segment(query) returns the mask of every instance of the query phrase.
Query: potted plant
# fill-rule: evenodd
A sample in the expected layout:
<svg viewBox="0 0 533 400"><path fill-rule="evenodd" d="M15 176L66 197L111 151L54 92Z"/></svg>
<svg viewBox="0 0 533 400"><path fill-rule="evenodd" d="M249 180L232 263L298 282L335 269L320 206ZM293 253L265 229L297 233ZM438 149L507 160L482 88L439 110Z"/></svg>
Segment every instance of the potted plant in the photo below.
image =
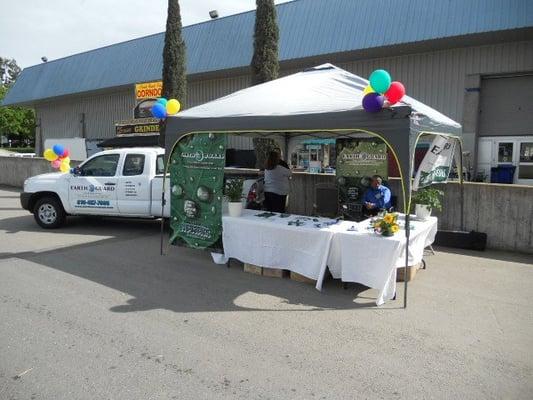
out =
<svg viewBox="0 0 533 400"><path fill-rule="evenodd" d="M239 178L234 178L226 180L225 190L225 194L228 199L228 209L230 217L240 217L242 213L243 205L242 201L243 197L242 191L243 189L243 180Z"/></svg>
<svg viewBox="0 0 533 400"><path fill-rule="evenodd" d="M426 220L431 214L432 208L441 211L442 209L441 198L444 193L440 190L432 188L425 188L416 192L413 198L415 205L415 214L418 219L422 220Z"/></svg>

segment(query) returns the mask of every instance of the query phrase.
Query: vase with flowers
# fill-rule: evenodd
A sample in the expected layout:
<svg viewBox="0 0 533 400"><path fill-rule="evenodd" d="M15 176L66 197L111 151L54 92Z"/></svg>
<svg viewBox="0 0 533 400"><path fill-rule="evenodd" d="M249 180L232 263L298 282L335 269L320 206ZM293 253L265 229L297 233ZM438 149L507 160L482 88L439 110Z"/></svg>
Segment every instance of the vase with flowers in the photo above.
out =
<svg viewBox="0 0 533 400"><path fill-rule="evenodd" d="M387 212L381 217L374 221L373 226L374 232L383 236L392 236L400 230L398 222L397 223L398 217L398 213L389 213Z"/></svg>

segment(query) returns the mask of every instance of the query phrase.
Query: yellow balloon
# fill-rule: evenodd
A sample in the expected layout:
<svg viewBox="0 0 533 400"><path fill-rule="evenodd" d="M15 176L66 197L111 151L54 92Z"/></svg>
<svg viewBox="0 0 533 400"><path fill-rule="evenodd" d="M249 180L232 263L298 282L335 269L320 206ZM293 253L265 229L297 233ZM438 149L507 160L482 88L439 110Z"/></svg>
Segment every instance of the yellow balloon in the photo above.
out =
<svg viewBox="0 0 533 400"><path fill-rule="evenodd" d="M64 163L70 165L70 159L67 155L67 157L65 157L62 159L62 163Z"/></svg>
<svg viewBox="0 0 533 400"><path fill-rule="evenodd" d="M375 92L370 85L367 85L363 91L363 96L367 95L367 94Z"/></svg>
<svg viewBox="0 0 533 400"><path fill-rule="evenodd" d="M171 99L167 101L166 108L167 114L172 115L177 114L179 111L181 107L181 106L178 100L174 99Z"/></svg>
<svg viewBox="0 0 533 400"><path fill-rule="evenodd" d="M60 169L61 172L65 173L70 171L70 164L68 163L62 162L59 169Z"/></svg>
<svg viewBox="0 0 533 400"><path fill-rule="evenodd" d="M52 149L46 149L43 155L46 160L51 162L56 160L58 157L53 151Z"/></svg>

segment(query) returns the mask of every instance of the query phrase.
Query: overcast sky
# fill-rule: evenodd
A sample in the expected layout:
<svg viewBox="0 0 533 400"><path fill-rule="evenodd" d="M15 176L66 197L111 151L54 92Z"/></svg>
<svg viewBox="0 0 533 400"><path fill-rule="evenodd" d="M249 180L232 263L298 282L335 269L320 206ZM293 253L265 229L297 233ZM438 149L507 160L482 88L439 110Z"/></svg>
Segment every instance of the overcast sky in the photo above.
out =
<svg viewBox="0 0 533 400"><path fill-rule="evenodd" d="M167 0L16 0L12 1L0 0L0 57L15 58L19 66L25 67L40 63L42 55L51 60L111 44L164 31L166 19ZM180 0L182 22L184 26L204 21L209 19L208 11L217 9L220 17L255 9L255 0ZM277 0L276 3L281 3L289 0Z"/></svg>

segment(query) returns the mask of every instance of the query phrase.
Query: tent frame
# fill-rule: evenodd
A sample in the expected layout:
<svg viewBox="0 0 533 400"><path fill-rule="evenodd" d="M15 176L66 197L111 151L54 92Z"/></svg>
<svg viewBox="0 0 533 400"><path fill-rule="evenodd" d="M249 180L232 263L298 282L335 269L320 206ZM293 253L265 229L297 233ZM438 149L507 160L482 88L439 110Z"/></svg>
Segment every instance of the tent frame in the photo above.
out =
<svg viewBox="0 0 533 400"><path fill-rule="evenodd" d="M462 141L459 136L447 133L424 131L418 132L413 140L410 123L411 106L399 106L374 114L358 111L347 111L317 114L303 114L291 116L256 116L205 118L181 118L177 117L168 119L165 131L170 134L164 138L166 150L166 169L164 177L161 202L162 214L166 203L165 194L166 182L171 156L180 141L187 136L202 133L268 136L284 134L288 136L297 136L324 133L336 134L341 133L340 138L344 134L364 134L380 138L394 156L400 174L405 222L406 242L404 274L406 278L409 265L410 212L412 195L411 183L414 167L414 150L421 136L426 135L440 135L455 139L459 145L459 163L460 201L461 229L464 229L464 199L462 165ZM404 278L404 308L407 307L408 280ZM162 218L161 227L161 253L163 256L163 222ZM360 128L348 128L354 124ZM215 129L223 125L225 129Z"/></svg>

